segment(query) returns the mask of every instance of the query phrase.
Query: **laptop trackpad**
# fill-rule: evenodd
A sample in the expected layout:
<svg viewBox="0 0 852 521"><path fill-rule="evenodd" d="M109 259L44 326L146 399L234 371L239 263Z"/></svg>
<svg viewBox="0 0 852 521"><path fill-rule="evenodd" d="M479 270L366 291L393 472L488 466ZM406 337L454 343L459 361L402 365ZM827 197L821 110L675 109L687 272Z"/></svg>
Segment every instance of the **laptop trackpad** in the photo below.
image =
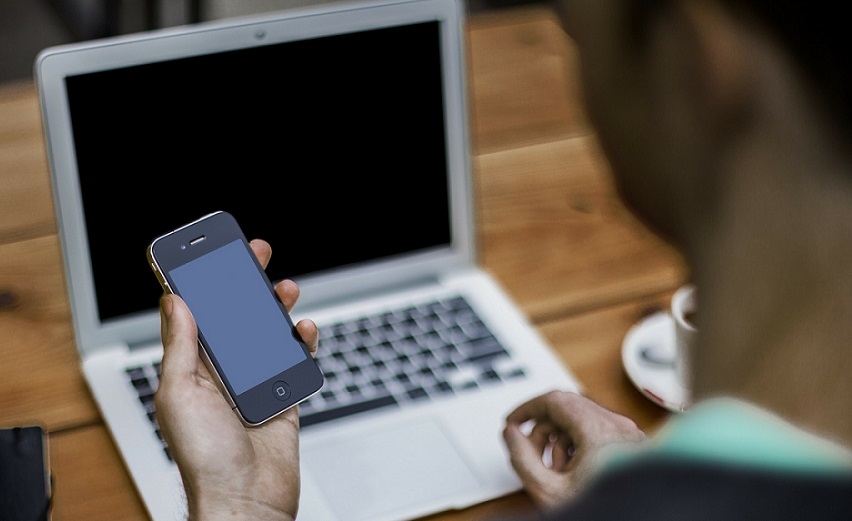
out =
<svg viewBox="0 0 852 521"><path fill-rule="evenodd" d="M398 511L401 515L412 509L443 503L456 497L462 497L479 488L479 481L451 443L438 421L423 418L410 424L364 433L355 440L344 430L329 443L306 450L301 456L322 496L339 519L355 521L368 520ZM451 500L445 508L454 506Z"/></svg>

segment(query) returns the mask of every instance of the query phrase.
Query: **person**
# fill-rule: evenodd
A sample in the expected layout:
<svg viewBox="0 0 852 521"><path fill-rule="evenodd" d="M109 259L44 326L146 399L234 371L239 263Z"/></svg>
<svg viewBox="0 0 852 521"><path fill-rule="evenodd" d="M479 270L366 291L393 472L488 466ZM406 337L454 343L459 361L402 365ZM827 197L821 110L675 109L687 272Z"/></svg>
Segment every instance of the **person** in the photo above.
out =
<svg viewBox="0 0 852 521"><path fill-rule="evenodd" d="M641 218L683 252L701 299L700 334L692 363L692 405L649 438L630 420L580 395L554 390L519 406L507 416L503 435L513 466L543 519L852 519L852 219L852 158L850 154L849 83L840 3L805 4L784 0L558 0L559 19L579 50L582 85L588 112L613 171L621 198ZM214 385L198 356L193 319L179 297L165 295L161 301L164 354L161 384L156 395L157 418L183 476L191 519L294 519L299 511L298 416L295 409L257 428L244 429ZM300 292L292 281L278 283L275 291L290 309ZM305 319L296 326L312 350L317 348L317 325ZM271 246L258 239L251 244L262 264L268 262Z"/></svg>

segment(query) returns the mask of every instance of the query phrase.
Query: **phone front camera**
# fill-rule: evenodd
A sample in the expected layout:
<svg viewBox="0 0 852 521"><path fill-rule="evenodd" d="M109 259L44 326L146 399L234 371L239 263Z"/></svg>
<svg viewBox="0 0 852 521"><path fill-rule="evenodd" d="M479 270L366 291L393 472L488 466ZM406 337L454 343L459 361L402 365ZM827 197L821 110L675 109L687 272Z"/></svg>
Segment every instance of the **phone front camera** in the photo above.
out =
<svg viewBox="0 0 852 521"><path fill-rule="evenodd" d="M181 244L180 247L181 250L185 250L186 249L186 245L185 244Z"/></svg>

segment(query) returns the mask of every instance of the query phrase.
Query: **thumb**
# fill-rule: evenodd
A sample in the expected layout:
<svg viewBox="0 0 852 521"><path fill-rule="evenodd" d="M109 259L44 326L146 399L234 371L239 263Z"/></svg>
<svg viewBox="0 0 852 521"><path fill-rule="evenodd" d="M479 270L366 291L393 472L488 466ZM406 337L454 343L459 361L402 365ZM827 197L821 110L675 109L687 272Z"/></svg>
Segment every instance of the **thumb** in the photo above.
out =
<svg viewBox="0 0 852 521"><path fill-rule="evenodd" d="M503 433L504 441L509 453L510 463L526 487L530 487L534 483L540 483L546 480L550 472L543 462L541 453L528 436L523 433L518 425L510 423L505 426Z"/></svg>
<svg viewBox="0 0 852 521"><path fill-rule="evenodd" d="M166 294L160 299L161 335L164 349L162 369L162 377L167 378L171 375L193 373L199 364L197 329L191 313L181 298L172 294Z"/></svg>

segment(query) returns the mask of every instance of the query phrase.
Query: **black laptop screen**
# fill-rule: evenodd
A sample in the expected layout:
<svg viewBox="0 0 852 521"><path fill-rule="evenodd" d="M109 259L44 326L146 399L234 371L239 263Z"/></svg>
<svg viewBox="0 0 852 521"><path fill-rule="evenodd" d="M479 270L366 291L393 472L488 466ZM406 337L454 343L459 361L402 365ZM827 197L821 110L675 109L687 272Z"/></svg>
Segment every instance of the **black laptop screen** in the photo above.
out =
<svg viewBox="0 0 852 521"><path fill-rule="evenodd" d="M268 239L275 251L267 272L273 281L449 244L451 233L438 21L257 47L69 77L66 81L99 314L101 321L151 309L162 292L145 260L145 247L157 236L214 210L228 210L240 221L248 237Z"/></svg>

